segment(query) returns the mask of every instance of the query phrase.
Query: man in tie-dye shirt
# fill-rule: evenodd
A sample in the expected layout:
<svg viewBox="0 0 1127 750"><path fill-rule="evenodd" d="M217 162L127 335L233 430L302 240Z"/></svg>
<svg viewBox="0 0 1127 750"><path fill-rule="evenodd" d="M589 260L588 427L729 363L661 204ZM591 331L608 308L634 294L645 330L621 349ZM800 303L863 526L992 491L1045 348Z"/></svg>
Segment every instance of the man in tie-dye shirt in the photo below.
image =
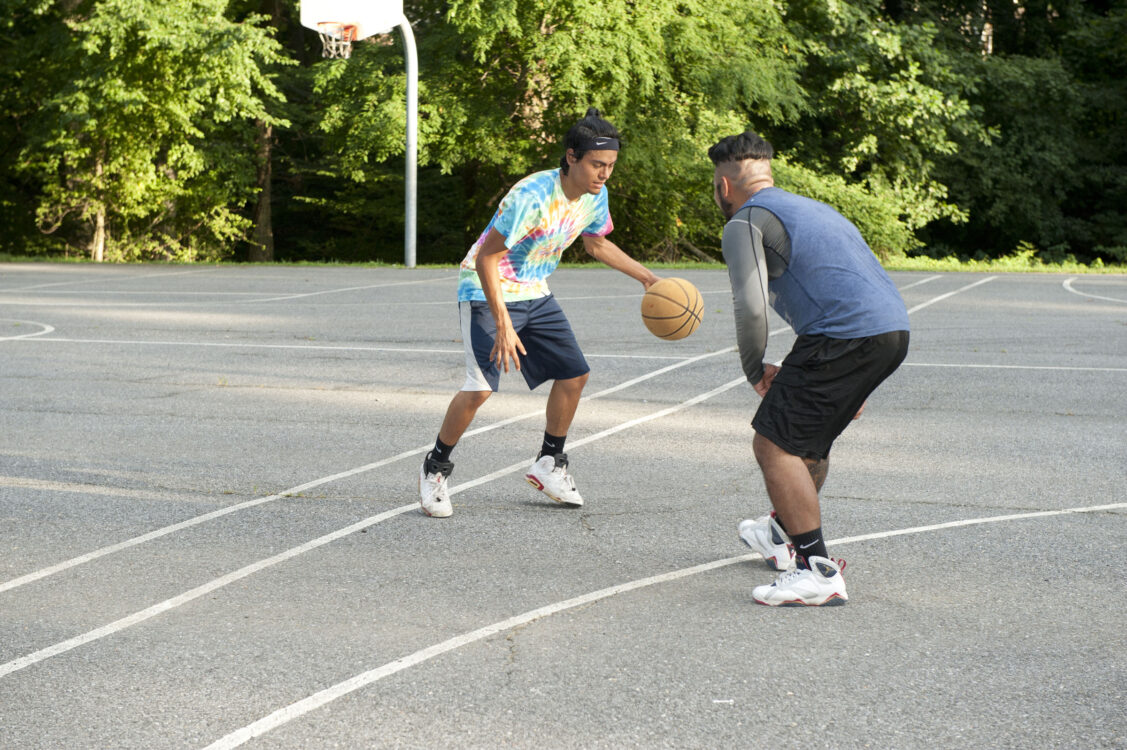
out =
<svg viewBox="0 0 1127 750"><path fill-rule="evenodd" d="M531 389L549 380L554 381L548 398L544 439L539 454L526 474L526 480L556 502L575 508L584 503L569 472L564 443L590 370L564 313L547 287L547 277L555 270L565 249L581 236L586 251L596 259L638 280L646 290L660 279L605 237L613 230L605 185L617 160L620 143L618 131L593 108L567 132L560 168L531 174L512 187L460 266L458 297L467 371L465 383L450 403L434 447L423 462L418 480L422 511L435 518L453 515L446 482L452 471L451 452L484 402L499 386L500 371L515 366Z"/></svg>

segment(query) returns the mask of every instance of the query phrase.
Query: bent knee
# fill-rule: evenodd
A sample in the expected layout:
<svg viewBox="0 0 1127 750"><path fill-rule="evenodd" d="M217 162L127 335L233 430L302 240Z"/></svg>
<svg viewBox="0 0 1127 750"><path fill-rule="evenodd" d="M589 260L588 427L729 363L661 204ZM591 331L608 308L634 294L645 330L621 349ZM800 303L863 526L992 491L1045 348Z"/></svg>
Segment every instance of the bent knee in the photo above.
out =
<svg viewBox="0 0 1127 750"><path fill-rule="evenodd" d="M785 450L768 438L757 432L754 436L752 443L754 455L761 466L777 458L782 455L789 455Z"/></svg>
<svg viewBox="0 0 1127 750"><path fill-rule="evenodd" d="M493 391L487 390L472 390L470 391L464 390L459 392L459 396L463 404L467 405L471 408L476 409L483 405L488 399L492 395Z"/></svg>
<svg viewBox="0 0 1127 750"><path fill-rule="evenodd" d="M572 378L556 381L562 386L571 389L581 391L585 386L588 381L591 372L587 372L582 375Z"/></svg>

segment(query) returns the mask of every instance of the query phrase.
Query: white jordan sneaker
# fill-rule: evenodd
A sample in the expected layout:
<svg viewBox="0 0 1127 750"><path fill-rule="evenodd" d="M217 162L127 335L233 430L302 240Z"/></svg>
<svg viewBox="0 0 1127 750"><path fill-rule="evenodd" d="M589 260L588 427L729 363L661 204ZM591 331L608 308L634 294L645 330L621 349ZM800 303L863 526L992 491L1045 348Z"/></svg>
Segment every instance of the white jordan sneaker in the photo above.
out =
<svg viewBox="0 0 1127 750"><path fill-rule="evenodd" d="M747 519L739 523L738 531L741 541L755 552L759 553L770 567L778 571L787 571L795 566L793 547L788 536L779 525L773 511L768 515L755 519Z"/></svg>
<svg viewBox="0 0 1127 750"><path fill-rule="evenodd" d="M534 462L525 477L526 481L556 502L573 507L579 507L583 505L583 500L576 488L575 481L567 470L568 462L566 453L553 455L544 455Z"/></svg>
<svg viewBox="0 0 1127 750"><path fill-rule="evenodd" d="M826 606L845 605L848 599L843 575L845 561L815 556L808 559L809 568L801 566L781 574L774 583L753 588L752 598L758 603L770 606Z"/></svg>

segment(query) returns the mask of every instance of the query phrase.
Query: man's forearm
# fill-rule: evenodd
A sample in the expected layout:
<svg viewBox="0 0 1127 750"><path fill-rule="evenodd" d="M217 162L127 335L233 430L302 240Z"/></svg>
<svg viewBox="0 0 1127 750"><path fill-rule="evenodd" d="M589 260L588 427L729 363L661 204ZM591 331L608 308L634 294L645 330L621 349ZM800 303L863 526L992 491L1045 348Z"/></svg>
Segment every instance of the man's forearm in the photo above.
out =
<svg viewBox="0 0 1127 750"><path fill-rule="evenodd" d="M603 237L595 238L584 237L584 246L589 255L610 267L631 277L648 287L660 279L653 272L627 254L613 242Z"/></svg>

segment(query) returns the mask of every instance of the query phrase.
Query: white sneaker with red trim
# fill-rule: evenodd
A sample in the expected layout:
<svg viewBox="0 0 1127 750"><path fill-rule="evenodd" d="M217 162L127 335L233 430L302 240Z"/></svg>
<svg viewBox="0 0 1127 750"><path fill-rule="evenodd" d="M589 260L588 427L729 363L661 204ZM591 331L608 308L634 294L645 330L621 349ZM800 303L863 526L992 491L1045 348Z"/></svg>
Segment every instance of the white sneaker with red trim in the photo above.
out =
<svg viewBox="0 0 1127 750"><path fill-rule="evenodd" d="M583 499L577 490L574 479L567 470L568 462L566 453L553 455L544 455L534 462L525 477L527 482L556 502L573 507L579 507L583 505Z"/></svg>

